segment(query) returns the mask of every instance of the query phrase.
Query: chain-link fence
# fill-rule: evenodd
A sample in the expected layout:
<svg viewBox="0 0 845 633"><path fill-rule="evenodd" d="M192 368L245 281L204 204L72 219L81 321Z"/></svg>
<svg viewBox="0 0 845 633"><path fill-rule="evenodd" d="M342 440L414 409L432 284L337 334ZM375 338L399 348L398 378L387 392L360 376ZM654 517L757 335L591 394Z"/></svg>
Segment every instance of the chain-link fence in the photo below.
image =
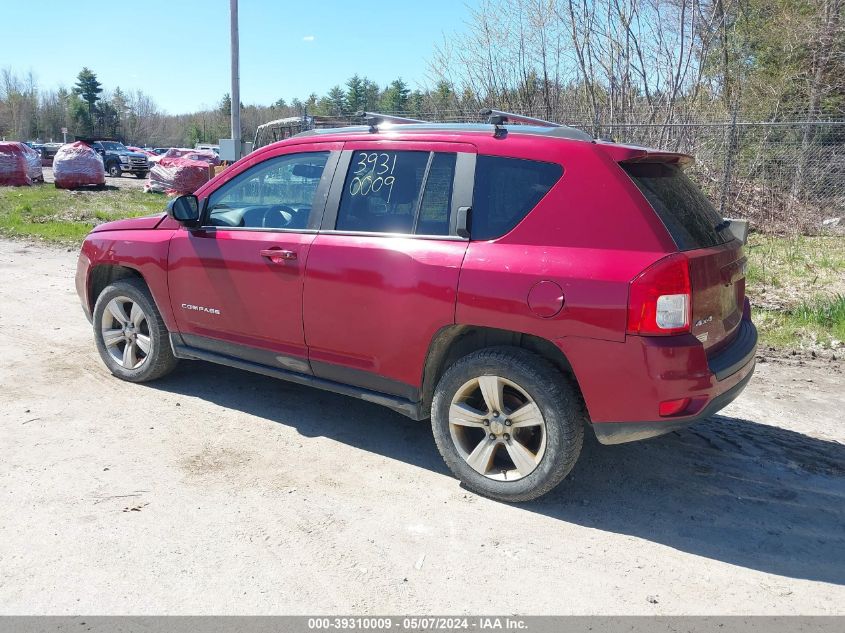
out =
<svg viewBox="0 0 845 633"><path fill-rule="evenodd" d="M683 123L630 122L618 123L586 121L577 117L563 116L556 119L586 130L600 138L692 154L697 162L688 170L725 217L747 217L756 229L769 233L788 234L814 234L822 232L836 223L823 221L845 216L845 119L796 117L791 120L763 121L744 120L722 121L703 115L689 118ZM457 110L444 110L439 112L410 115L425 120L444 122L480 122L484 120L480 115ZM520 112L528 116L547 118L542 112ZM361 124L349 118L349 124ZM838 226L845 226L845 217Z"/></svg>
<svg viewBox="0 0 845 633"><path fill-rule="evenodd" d="M601 125L601 134L619 141L647 145L692 154L697 160L689 172L707 192L710 198L724 216L746 217L760 230L776 233L817 233L822 231L824 220L845 215L845 121L780 121L776 122L696 123L657 125L651 124Z"/></svg>

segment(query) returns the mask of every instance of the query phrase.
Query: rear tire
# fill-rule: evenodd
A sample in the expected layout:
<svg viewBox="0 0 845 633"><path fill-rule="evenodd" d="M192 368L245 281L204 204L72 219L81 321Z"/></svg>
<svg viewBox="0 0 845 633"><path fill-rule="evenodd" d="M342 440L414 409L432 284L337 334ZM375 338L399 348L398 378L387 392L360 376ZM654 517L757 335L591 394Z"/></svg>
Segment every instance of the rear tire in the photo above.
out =
<svg viewBox="0 0 845 633"><path fill-rule="evenodd" d="M435 441L442 456L452 472L467 488L481 495L505 502L523 502L542 496L559 484L573 468L581 451L586 417L580 396L569 380L545 359L524 349L513 347L497 347L478 351L461 358L444 373L435 390L432 408L432 427Z"/></svg>
<svg viewBox="0 0 845 633"><path fill-rule="evenodd" d="M117 281L105 288L98 297L93 312L93 322L95 342L101 358L113 375L130 382L146 382L160 378L172 371L178 363L170 346L169 333L146 285L142 280L130 278Z"/></svg>

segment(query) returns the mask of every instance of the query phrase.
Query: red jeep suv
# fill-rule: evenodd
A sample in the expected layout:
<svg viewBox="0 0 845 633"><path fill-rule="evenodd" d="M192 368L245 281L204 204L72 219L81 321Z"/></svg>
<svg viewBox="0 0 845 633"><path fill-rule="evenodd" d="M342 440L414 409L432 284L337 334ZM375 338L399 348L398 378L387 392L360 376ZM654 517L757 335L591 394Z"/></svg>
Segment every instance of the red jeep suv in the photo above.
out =
<svg viewBox="0 0 845 633"><path fill-rule="evenodd" d="M431 419L435 443L450 469L471 490L502 501L524 501L547 493L571 471L580 453L585 426L605 445L658 436L714 414L738 396L753 374L757 337L745 291L744 223L722 219L684 172L690 156L596 140L573 128L540 122L494 112L490 124L423 124L373 115L366 126L305 132L251 153L192 194L172 200L165 214L101 224L84 240L75 281L101 357L114 376L139 383L165 376L181 358L210 361L337 392L384 405L417 420Z"/></svg>

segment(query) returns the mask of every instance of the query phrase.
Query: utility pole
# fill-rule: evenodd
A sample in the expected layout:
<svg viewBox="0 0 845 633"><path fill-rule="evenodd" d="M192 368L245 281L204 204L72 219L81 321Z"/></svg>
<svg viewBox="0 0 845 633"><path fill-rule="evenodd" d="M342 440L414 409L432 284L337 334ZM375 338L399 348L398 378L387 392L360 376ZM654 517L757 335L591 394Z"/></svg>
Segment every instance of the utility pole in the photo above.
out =
<svg viewBox="0 0 845 633"><path fill-rule="evenodd" d="M239 40L238 17L238 0L230 0L230 30L231 54L231 137L234 141L236 158L240 158L242 150L240 115L239 76Z"/></svg>

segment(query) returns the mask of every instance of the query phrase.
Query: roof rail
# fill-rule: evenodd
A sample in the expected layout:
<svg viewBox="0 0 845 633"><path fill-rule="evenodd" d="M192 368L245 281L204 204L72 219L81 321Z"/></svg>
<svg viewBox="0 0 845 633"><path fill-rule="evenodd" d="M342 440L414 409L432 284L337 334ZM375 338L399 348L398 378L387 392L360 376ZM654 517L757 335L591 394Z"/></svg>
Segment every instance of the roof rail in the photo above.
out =
<svg viewBox="0 0 845 633"><path fill-rule="evenodd" d="M511 122L534 125L545 127L563 127L562 124L548 121L540 119L492 109L485 109L480 112L481 116L488 116L488 122L495 125L500 125L507 122Z"/></svg>
<svg viewBox="0 0 845 633"><path fill-rule="evenodd" d="M485 109L480 112L480 116L488 116L488 123L494 125L494 136L499 137L503 137L507 132L501 126L509 122L552 128L548 134L553 136L578 140L593 141L592 136L581 130L558 123L512 113L491 109Z"/></svg>
<svg viewBox="0 0 845 633"><path fill-rule="evenodd" d="M370 126L371 132L375 132L377 127L383 123L398 124L414 124L425 123L425 121L416 119L391 115L386 114L362 111L359 111L354 114L354 118L363 118L366 124Z"/></svg>

